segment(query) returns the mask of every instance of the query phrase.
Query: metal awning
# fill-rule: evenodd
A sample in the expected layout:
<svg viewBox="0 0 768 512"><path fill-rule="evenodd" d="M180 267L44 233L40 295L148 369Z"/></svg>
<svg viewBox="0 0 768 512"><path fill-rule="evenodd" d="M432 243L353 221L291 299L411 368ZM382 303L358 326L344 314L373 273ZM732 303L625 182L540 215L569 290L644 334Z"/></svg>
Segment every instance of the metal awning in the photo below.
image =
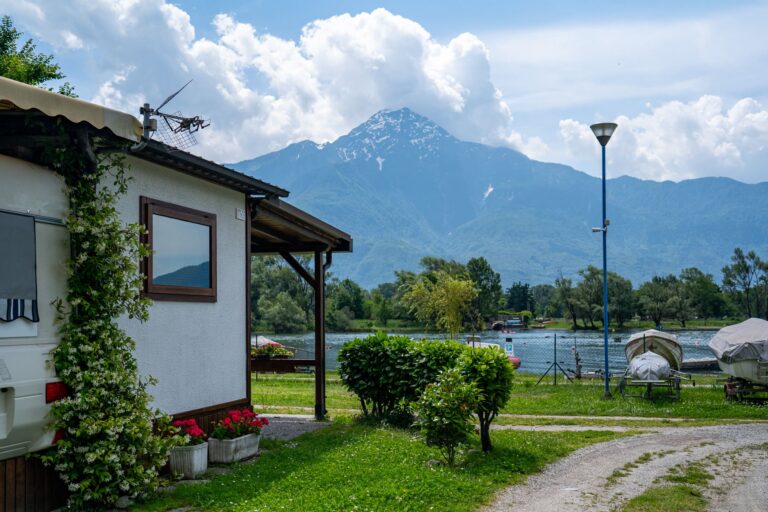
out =
<svg viewBox="0 0 768 512"><path fill-rule="evenodd" d="M291 205L279 199L273 198L256 198L252 200L251 231L251 253L278 253L347 252L352 252L352 239L350 235Z"/></svg>
<svg viewBox="0 0 768 512"><path fill-rule="evenodd" d="M74 123L86 122L97 129L108 129L114 134L122 138L138 142L142 135L142 125L136 118L128 114L78 99L66 96L2 77L0 77L0 110L37 110L51 117L61 116Z"/></svg>

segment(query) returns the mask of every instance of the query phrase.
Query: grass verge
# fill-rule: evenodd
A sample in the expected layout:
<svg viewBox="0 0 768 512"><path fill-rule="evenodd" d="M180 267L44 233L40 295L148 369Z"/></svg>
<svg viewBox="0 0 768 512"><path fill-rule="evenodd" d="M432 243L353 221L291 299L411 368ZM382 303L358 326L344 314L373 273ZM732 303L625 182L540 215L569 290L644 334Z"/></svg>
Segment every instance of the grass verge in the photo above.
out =
<svg viewBox="0 0 768 512"><path fill-rule="evenodd" d="M733 419L745 419L768 420L768 404L762 405L725 401L721 387L714 385L703 385L682 389L681 400L657 399L652 402L636 398L623 398L618 395L612 400L601 400L603 389L600 382L583 382L567 383L556 386L543 383L536 386L534 377L518 374L513 389L512 397L503 412L511 414L592 416L623 416L677 418L691 418L704 420ZM307 374L254 374L252 381L253 403L262 406L259 411L307 413L298 407L312 408L314 401L314 376ZM329 372L326 389L328 410L349 413L343 409L359 410L359 403L356 397L344 389L336 372Z"/></svg>
<svg viewBox="0 0 768 512"><path fill-rule="evenodd" d="M212 476L210 483L180 486L172 493L133 507L137 511L161 511L183 506L215 511L327 511L350 510L403 511L439 510L444 511L470 511L489 501L494 492L505 486L522 481L529 474L540 471L545 465L581 447L627 435L608 432L493 432L495 450L486 456L474 446L461 466L453 469L434 462L439 458L438 452L426 446L421 438L410 431L365 425L346 420L323 430L305 435L290 442L276 443L253 464L233 466L232 474Z"/></svg>
<svg viewBox="0 0 768 512"><path fill-rule="evenodd" d="M707 510L708 501L704 498L699 490L693 487L686 485L670 485L668 486L654 487L644 493L629 500L623 508L623 512L703 512Z"/></svg>

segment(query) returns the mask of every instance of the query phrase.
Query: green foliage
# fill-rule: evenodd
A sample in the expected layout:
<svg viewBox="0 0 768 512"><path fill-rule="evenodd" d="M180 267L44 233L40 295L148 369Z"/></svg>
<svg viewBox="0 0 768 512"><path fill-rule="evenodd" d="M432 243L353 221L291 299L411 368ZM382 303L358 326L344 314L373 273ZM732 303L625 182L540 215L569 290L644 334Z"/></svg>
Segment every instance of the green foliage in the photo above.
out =
<svg viewBox="0 0 768 512"><path fill-rule="evenodd" d="M662 319L669 314L669 302L672 297L671 283L675 276L654 276L650 281L643 284L639 289L637 293L638 303L640 309L644 315L652 319L658 328L661 324Z"/></svg>
<svg viewBox="0 0 768 512"><path fill-rule="evenodd" d="M349 330L352 325L354 314L346 307L342 309L329 309L326 315L326 324L328 328L333 331L341 332Z"/></svg>
<svg viewBox="0 0 768 512"><path fill-rule="evenodd" d="M382 419L386 419L407 404L408 399L412 396L412 380L409 372L411 356L410 351L412 340L405 336L394 336L390 337L383 333L379 333L363 338L357 338L343 345L339 354L339 374L345 387L358 396L363 413Z"/></svg>
<svg viewBox="0 0 768 512"><path fill-rule="evenodd" d="M285 326L290 330L285 332L295 332L304 330L311 321L314 305L314 292L311 286L291 267L281 257L271 256L259 256L252 258L251 266L251 293L252 315L254 321L263 320L277 332ZM277 298L282 293L286 294L279 300L283 305L287 305L286 295L292 304L285 319L279 318L281 312L273 307ZM296 256L297 261L311 274L311 256ZM302 317L301 322L297 321L296 306Z"/></svg>
<svg viewBox="0 0 768 512"><path fill-rule="evenodd" d="M350 279L339 281L333 278L326 288L327 298L327 308L330 310L339 310L346 309L353 318L361 318L365 317L364 310L365 291L358 285Z"/></svg>
<svg viewBox="0 0 768 512"><path fill-rule="evenodd" d="M267 323L274 332L283 333L301 332L306 328L305 317L304 313L287 292L282 291L273 297L267 295L260 297L258 305L263 321Z"/></svg>
<svg viewBox="0 0 768 512"><path fill-rule="evenodd" d="M94 164L83 152L71 147L48 152L50 167L64 176L71 208L65 222L70 234L72 257L67 263L67 297L56 301L61 341L52 353L56 374L69 388L70 396L52 404L50 429L63 431L65 435L55 448L43 456L44 462L54 466L68 486L70 493L69 506L76 510L102 509L111 505L122 495L139 496L152 491L157 484L158 469L164 465L175 439L154 434L167 430L169 417L150 407L151 398L146 388L155 381L139 377L133 353L136 344L116 324L121 315L146 321L148 301L140 296L143 276L139 272L138 263L149 251L138 241L142 228L137 224L122 225L116 206L118 197L126 192L125 164L121 156L102 156Z"/></svg>
<svg viewBox="0 0 768 512"><path fill-rule="evenodd" d="M415 405L417 416L416 424L420 429L428 446L437 447L449 466L453 467L455 462L456 449L462 444L466 443L473 431L473 412L479 401L479 392L474 382L466 382L456 367L444 371L438 378L437 382L428 385Z"/></svg>
<svg viewBox="0 0 768 512"><path fill-rule="evenodd" d="M464 314L468 312L477 294L473 281L467 279L454 277L449 273L442 271L437 271L431 274L422 275L411 287L403 298L419 320L426 324L435 322L437 326L446 330L452 339L456 338L463 324Z"/></svg>
<svg viewBox="0 0 768 512"><path fill-rule="evenodd" d="M505 297L506 302L505 307L513 311L530 310L534 309L534 302L529 283L524 283L517 281L513 285L507 289Z"/></svg>
<svg viewBox="0 0 768 512"><path fill-rule="evenodd" d="M468 276L473 282L478 292L473 304L474 308L482 318L487 319L496 315L503 299L500 274L494 271L492 267L484 257L470 259L466 265Z"/></svg>
<svg viewBox="0 0 768 512"><path fill-rule="evenodd" d="M732 264L723 267L723 288L734 297L748 317L757 317L768 319L768 262L763 261L754 251L745 252L737 246L731 258Z"/></svg>
<svg viewBox="0 0 768 512"><path fill-rule="evenodd" d="M470 349L463 353L458 362L458 368L466 381L475 383L480 393L481 398L475 410L479 420L480 426L481 443L484 453L492 449L490 434L490 425L500 411L507 403L511 396L514 371L505 354L499 347Z"/></svg>
<svg viewBox="0 0 768 512"><path fill-rule="evenodd" d="M64 78L59 65L53 62L54 56L36 52L36 46L30 38L19 48L18 42L22 34L13 25L12 19L8 16L3 16L0 22L0 75L17 81L37 86L49 81ZM60 86L58 93L76 98L73 88L68 82Z"/></svg>
<svg viewBox="0 0 768 512"><path fill-rule="evenodd" d="M414 342L411 347L411 366L409 371L412 379L413 391L410 396L411 399L417 399L420 392L428 385L435 382L438 376L445 370L454 367L462 353L469 349L467 345L451 340L423 340L418 342Z"/></svg>

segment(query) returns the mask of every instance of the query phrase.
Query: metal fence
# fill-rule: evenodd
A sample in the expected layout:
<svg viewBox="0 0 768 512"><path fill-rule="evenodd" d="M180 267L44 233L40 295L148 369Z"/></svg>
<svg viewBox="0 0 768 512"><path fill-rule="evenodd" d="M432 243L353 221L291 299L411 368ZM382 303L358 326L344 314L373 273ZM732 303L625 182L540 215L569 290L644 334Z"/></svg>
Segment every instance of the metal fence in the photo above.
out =
<svg viewBox="0 0 768 512"><path fill-rule="evenodd" d="M571 378L602 377L604 369L604 341L602 332L592 331L579 332L563 331L542 331L531 330L511 333L488 331L479 336L479 342L496 344L520 358L521 362L518 373L540 376L546 375L551 383L555 373L559 382L565 381L565 375ZM683 362L712 360L713 356L707 347L713 331L681 331L676 334L683 349ZM610 375L623 375L627 365L624 347L631 333L614 333L609 336L608 353ZM328 352L326 358L328 369L336 369L339 349L345 342L366 334L354 333L329 333L326 338ZM311 333L306 335L276 336L277 340L297 350L297 357L314 358L314 341ZM418 333L409 335L415 339L444 339L443 335L435 333Z"/></svg>

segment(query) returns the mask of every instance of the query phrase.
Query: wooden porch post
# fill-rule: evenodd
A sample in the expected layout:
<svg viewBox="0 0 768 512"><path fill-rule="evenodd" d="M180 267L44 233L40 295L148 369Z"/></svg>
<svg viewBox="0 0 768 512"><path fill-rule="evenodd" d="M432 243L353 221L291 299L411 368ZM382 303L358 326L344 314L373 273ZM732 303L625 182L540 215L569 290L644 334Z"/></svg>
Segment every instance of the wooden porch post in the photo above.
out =
<svg viewBox="0 0 768 512"><path fill-rule="evenodd" d="M315 416L318 421L326 418L325 383L325 303L324 282L325 274L323 258L323 252L319 251L315 251L314 256L314 284L315 306L315 320L314 325L315 331Z"/></svg>

